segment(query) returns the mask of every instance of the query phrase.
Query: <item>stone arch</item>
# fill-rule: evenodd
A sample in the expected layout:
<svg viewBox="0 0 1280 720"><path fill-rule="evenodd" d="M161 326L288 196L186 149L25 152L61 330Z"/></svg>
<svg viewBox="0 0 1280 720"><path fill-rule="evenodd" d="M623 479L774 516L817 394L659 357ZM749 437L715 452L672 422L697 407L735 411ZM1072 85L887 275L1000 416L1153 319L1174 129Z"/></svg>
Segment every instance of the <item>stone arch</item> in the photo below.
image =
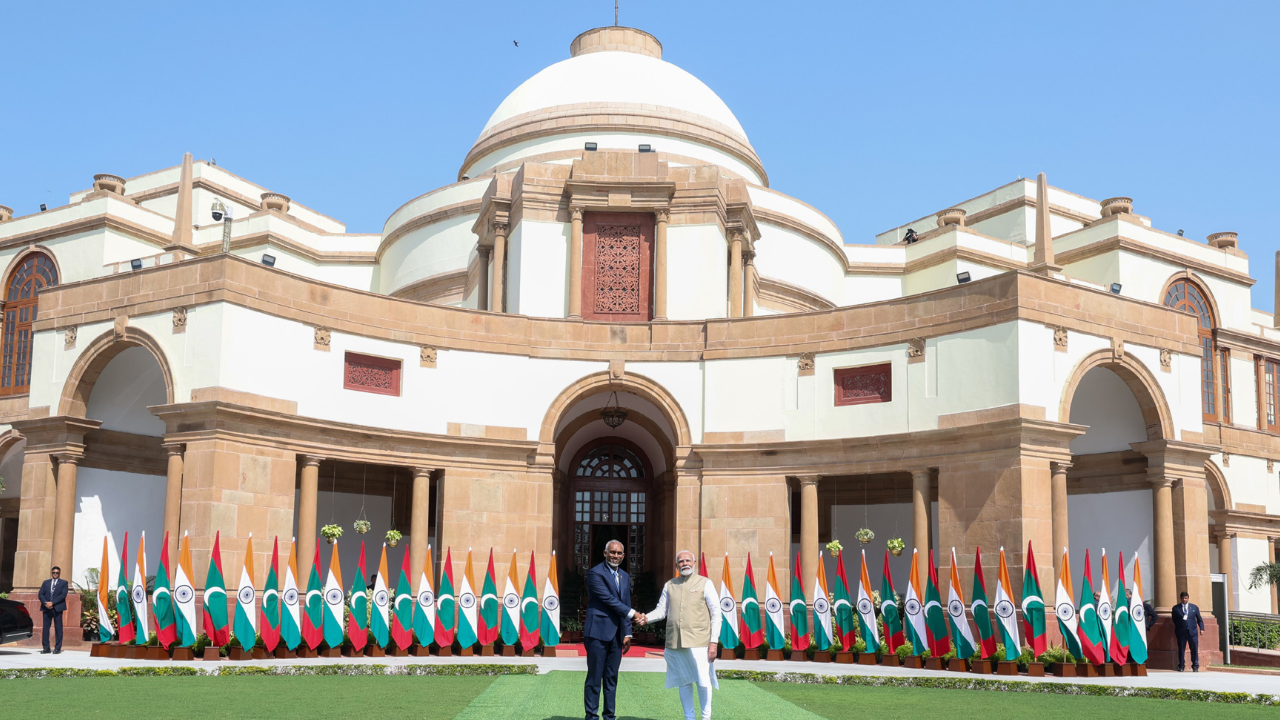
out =
<svg viewBox="0 0 1280 720"><path fill-rule="evenodd" d="M4 274L0 276L0 282L7 283L15 270L33 253L38 253L47 256L53 264L58 278L58 284L63 284L65 280L57 255L49 247L39 244L31 244L21 250L13 257L4 270Z"/></svg>
<svg viewBox="0 0 1280 720"><path fill-rule="evenodd" d="M1230 489L1221 470L1213 460L1205 461L1205 470L1206 484L1212 494L1217 510L1229 510L1234 508Z"/></svg>
<svg viewBox="0 0 1280 720"><path fill-rule="evenodd" d="M1173 284L1179 281L1186 281L1192 283L1204 295L1215 328L1221 326L1222 316L1219 310L1219 306L1209 286L1204 279L1188 270L1181 270L1171 275L1163 284L1156 303L1163 306L1165 297Z"/></svg>
<svg viewBox="0 0 1280 720"><path fill-rule="evenodd" d="M1124 381L1133 394L1141 410L1146 427L1148 440L1166 439L1177 440L1170 409L1156 378L1146 367L1131 356L1116 357L1112 350L1106 349L1088 354L1078 362L1069 381L1065 384L1061 398L1058 417L1060 422L1069 422L1071 404L1080 382L1088 371L1097 368L1104 368L1112 371Z"/></svg>
<svg viewBox="0 0 1280 720"><path fill-rule="evenodd" d="M166 403L171 404L175 402L175 389L173 373L165 352L159 343L149 334L136 328L125 326L122 331L118 326L95 338L77 359L64 386L59 405L59 414L80 417L86 417L88 402L95 383L105 368L115 357L128 348L141 347L149 351L157 362L165 381Z"/></svg>
<svg viewBox="0 0 1280 720"><path fill-rule="evenodd" d="M642 375L630 372L616 378L608 371L601 371L584 377L564 389L550 405L544 417L538 440L543 443L554 443L556 425L565 412L580 400L592 395L604 392L628 392L638 396L654 405L660 410L675 434L675 446L688 446L692 444L691 431L685 414L674 396L658 383Z"/></svg>

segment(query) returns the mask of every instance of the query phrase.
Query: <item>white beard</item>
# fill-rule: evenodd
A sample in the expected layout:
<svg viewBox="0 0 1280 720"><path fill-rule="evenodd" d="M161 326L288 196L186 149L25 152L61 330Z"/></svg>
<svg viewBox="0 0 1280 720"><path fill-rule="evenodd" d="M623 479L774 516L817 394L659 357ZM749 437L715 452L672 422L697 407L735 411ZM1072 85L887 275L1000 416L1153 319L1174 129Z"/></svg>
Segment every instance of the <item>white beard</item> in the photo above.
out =
<svg viewBox="0 0 1280 720"><path fill-rule="evenodd" d="M680 573L682 577L687 577L693 575L693 568L681 568Z"/></svg>

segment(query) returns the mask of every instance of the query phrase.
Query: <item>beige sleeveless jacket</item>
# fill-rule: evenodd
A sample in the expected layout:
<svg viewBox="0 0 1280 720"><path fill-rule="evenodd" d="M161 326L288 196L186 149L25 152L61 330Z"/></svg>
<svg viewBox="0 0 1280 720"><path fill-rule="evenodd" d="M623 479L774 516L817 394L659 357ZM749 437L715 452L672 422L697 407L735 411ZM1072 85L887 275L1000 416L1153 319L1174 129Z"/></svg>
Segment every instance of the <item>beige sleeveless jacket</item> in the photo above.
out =
<svg viewBox="0 0 1280 720"><path fill-rule="evenodd" d="M705 647L710 644L711 617L704 598L704 594L707 578L697 574L674 579L668 582L668 606L666 630L666 647L670 649Z"/></svg>

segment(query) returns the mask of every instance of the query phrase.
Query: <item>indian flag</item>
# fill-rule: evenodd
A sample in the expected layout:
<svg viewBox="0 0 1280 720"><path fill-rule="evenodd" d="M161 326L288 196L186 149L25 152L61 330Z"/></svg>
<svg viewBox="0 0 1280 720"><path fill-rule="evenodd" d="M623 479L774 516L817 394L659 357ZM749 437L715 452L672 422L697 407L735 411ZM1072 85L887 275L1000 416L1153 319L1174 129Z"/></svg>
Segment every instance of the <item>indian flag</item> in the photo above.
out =
<svg viewBox="0 0 1280 720"><path fill-rule="evenodd" d="M116 607L119 619L119 644L125 644L133 641L136 633L136 628L133 622L131 608L131 593L127 570L129 565L128 550L128 532L124 536L119 575L115 590L116 598Z"/></svg>
<svg viewBox="0 0 1280 720"><path fill-rule="evenodd" d="M1114 608L1111 601L1109 575L1109 566L1105 549L1102 547L1102 573L1101 584L1097 607L1098 620L1102 628L1104 653L1107 660L1112 662L1111 651L1113 632Z"/></svg>
<svg viewBox="0 0 1280 720"><path fill-rule="evenodd" d="M783 607L777 588L778 586L772 553L770 553L769 564L765 594L766 630L766 641L771 649L782 650L785 645Z"/></svg>
<svg viewBox="0 0 1280 720"><path fill-rule="evenodd" d="M215 540L206 577L203 601L203 628L211 646L221 647L229 643L229 634L225 585L220 556L220 531L215 536Z"/></svg>
<svg viewBox="0 0 1280 720"><path fill-rule="evenodd" d="M370 625L373 637L378 647L385 648L390 640L390 597L388 589L387 578L389 574L386 551L386 544L384 541L377 574L375 578L372 598L373 604L373 610Z"/></svg>
<svg viewBox="0 0 1280 720"><path fill-rule="evenodd" d="M315 650L323 640L324 598L324 589L320 577L320 548L318 542L315 547L315 555L310 567L308 583L303 603L301 634L309 649Z"/></svg>
<svg viewBox="0 0 1280 720"><path fill-rule="evenodd" d="M478 633L478 623L477 600L473 591L472 551L469 547L463 574L460 583L458 595L458 605L460 609L457 631L457 639L461 648L468 648L476 644L479 638Z"/></svg>
<svg viewBox="0 0 1280 720"><path fill-rule="evenodd" d="M102 562L99 571L99 577L97 591L97 604L99 624L99 642L108 642L114 637L114 627L110 619L108 609L110 590L109 560L108 537L104 535Z"/></svg>
<svg viewBox="0 0 1280 720"><path fill-rule="evenodd" d="M256 643L257 630L256 625L257 612L255 607L256 593L253 571L252 534L250 533L247 542L242 572L237 592L237 602L233 627L234 637L245 651L251 651Z"/></svg>
<svg viewBox="0 0 1280 720"><path fill-rule="evenodd" d="M413 641L414 597L410 580L410 551L407 547L403 554L402 565L396 587L394 601L394 611L392 615L391 637L401 650L407 650Z"/></svg>
<svg viewBox="0 0 1280 720"><path fill-rule="evenodd" d="M857 612L861 633L861 637L865 644L865 653L876 653L880 647L880 639L879 628L876 618L865 554L865 549L861 554L861 566L859 587L855 608Z"/></svg>
<svg viewBox="0 0 1280 720"><path fill-rule="evenodd" d="M952 639L958 659L966 660L973 656L976 650L976 645L969 624L965 615L965 604L959 580L955 548L953 546L951 554L951 561L948 605L947 614L949 619Z"/></svg>
<svg viewBox="0 0 1280 720"><path fill-rule="evenodd" d="M897 648L902 645L905 639L901 613L897 600L897 594L894 588L889 561L890 552L886 548L882 575L881 598L881 616L884 623L885 635L884 640L885 650L890 653L896 652Z"/></svg>
<svg viewBox="0 0 1280 720"><path fill-rule="evenodd" d="M171 646L176 638L176 630L169 569L168 546L168 533L166 532L162 548L160 565L154 583L154 588L152 598L153 610L157 625L157 637L159 644L167 649Z"/></svg>
<svg viewBox="0 0 1280 720"><path fill-rule="evenodd" d="M1113 662L1124 664L1128 662L1128 648L1133 630L1133 622L1131 617L1125 588L1123 551L1119 555L1118 572L1119 579L1113 623L1114 627L1109 648L1109 654Z"/></svg>
<svg viewBox="0 0 1280 720"><path fill-rule="evenodd" d="M982 658L991 658L996 652L996 642L991 622L980 552L980 546L977 546L975 554L974 579L972 589L971 612L979 631L979 640Z"/></svg>
<svg viewBox="0 0 1280 720"><path fill-rule="evenodd" d="M451 558L451 549L447 548L445 561L442 567L441 585L436 603L435 624L435 641L439 647L451 646L454 641L457 630L457 605Z"/></svg>
<svg viewBox="0 0 1280 720"><path fill-rule="evenodd" d="M536 647L539 641L540 606L538 600L534 552L531 551L530 563L524 585L520 608L519 640L524 650L529 651Z"/></svg>
<svg viewBox="0 0 1280 720"><path fill-rule="evenodd" d="M135 644L140 645L146 645L149 641L149 634L147 604L147 597L145 588L146 576L145 531L140 537L133 582L131 590L132 612L135 622L136 637Z"/></svg>
<svg viewBox="0 0 1280 720"><path fill-rule="evenodd" d="M1001 642L1005 645L1005 661L1015 661L1021 654L1021 648L1018 638L1016 611L1011 592L1011 583L1008 571L1003 546L1000 550L999 570L994 609L1000 631Z"/></svg>
<svg viewBox="0 0 1280 720"><path fill-rule="evenodd" d="M851 651L853 646L856 642L856 633L858 629L858 624L854 617L853 606L843 560L843 550L837 555L837 581L835 585L833 607L835 618L836 631L840 637L842 648L846 651Z"/></svg>
<svg viewBox="0 0 1280 720"><path fill-rule="evenodd" d="M800 556L797 552L794 568L792 574L791 598L788 609L791 619L791 642L793 651L802 651L808 648L810 640L808 629L808 607L802 582L802 573Z"/></svg>
<svg viewBox="0 0 1280 720"><path fill-rule="evenodd" d="M1036 568L1035 557L1032 550L1032 544L1028 542L1024 575L1023 597L1022 602L1024 635L1032 649L1033 654L1037 657L1047 651L1047 640L1045 618L1045 606Z"/></svg>
<svg viewBox="0 0 1280 720"><path fill-rule="evenodd" d="M269 653L273 653L279 642L281 620L278 563L278 536L273 541L273 549L271 563L264 588L260 616L260 625L264 646Z"/></svg>
<svg viewBox="0 0 1280 720"><path fill-rule="evenodd" d="M286 648L291 651L295 650L302 641L302 628L298 586L297 588L296 536L291 541L289 560L285 572L282 597L282 609L280 618L281 636Z"/></svg>
<svg viewBox="0 0 1280 720"><path fill-rule="evenodd" d="M911 643L913 655L922 655L928 648L928 637L924 609L921 601L922 595L919 588L918 550L913 549L912 561L904 605L906 621L904 625L906 640Z"/></svg>
<svg viewBox="0 0 1280 720"><path fill-rule="evenodd" d="M761 626L759 603L757 598L756 587L749 553L748 553L743 585L741 607L741 618L739 628L739 635L746 649L758 648L764 639L764 630Z"/></svg>
<svg viewBox="0 0 1280 720"><path fill-rule="evenodd" d="M519 579L517 573L517 564L516 551L513 547L508 573L505 579L500 628L503 645L514 646L519 642L521 622L521 599L519 591Z"/></svg>
<svg viewBox="0 0 1280 720"><path fill-rule="evenodd" d="M362 539L360 546L357 569L353 581L348 602L349 610L346 621L347 627L347 634L356 653L362 652L368 641L369 596L365 580L367 576L365 557L365 545Z"/></svg>
<svg viewBox="0 0 1280 720"><path fill-rule="evenodd" d="M947 614L942 605L938 588L939 584L932 549L930 549L928 574L924 606L924 612L926 623L926 635L930 652L932 657L940 657L948 653L951 647L947 623Z"/></svg>
<svg viewBox="0 0 1280 720"><path fill-rule="evenodd" d="M428 649L435 638L436 612L436 599L432 579L432 549L429 544L427 554L421 574L416 596L413 618L413 629L419 646Z"/></svg>
<svg viewBox="0 0 1280 720"><path fill-rule="evenodd" d="M558 593L558 580L556 555L553 550L551 557L549 569L544 588L543 598L541 606L541 619L540 630L544 647L554 647L559 644L561 635L560 630L560 609Z"/></svg>
<svg viewBox="0 0 1280 720"><path fill-rule="evenodd" d="M1078 635L1085 660L1095 664L1100 664L1106 661L1102 629L1094 601L1089 549L1086 549L1082 587L1079 596L1079 618Z"/></svg>
<svg viewBox="0 0 1280 720"><path fill-rule="evenodd" d="M188 537L185 531L181 541L174 585L174 595L176 611L175 616L177 627L177 643L179 647L190 647L195 643L198 633L196 604L193 580L194 576Z"/></svg>
<svg viewBox="0 0 1280 720"><path fill-rule="evenodd" d="M322 623L324 640L330 648L340 648L343 642L344 632L343 621L344 595L342 584L338 544L335 542L332 548L330 566L327 574L323 592L323 619Z"/></svg>
<svg viewBox="0 0 1280 720"><path fill-rule="evenodd" d="M1129 638L1128 651L1128 657L1135 664L1145 664L1148 658L1146 617L1139 564L1139 560L1135 555L1134 560L1132 588L1129 597L1129 615L1132 622L1133 631Z"/></svg>
<svg viewBox="0 0 1280 720"><path fill-rule="evenodd" d="M722 617L721 631L719 638L719 643L722 648L731 649L736 648L739 642L738 615L737 608L732 591L732 581L728 553L726 552L722 572L722 583L719 595L719 607Z"/></svg>
<svg viewBox="0 0 1280 720"><path fill-rule="evenodd" d="M815 595L813 603L814 625L814 643L818 651L828 651L833 643L830 597L825 573L822 550L820 551L815 582Z"/></svg>
<svg viewBox="0 0 1280 720"><path fill-rule="evenodd" d="M1084 658L1078 638L1078 619L1072 597L1072 586L1070 577L1069 558L1068 549L1064 547L1056 594L1055 612L1066 649L1073 658L1079 660Z"/></svg>
<svg viewBox="0 0 1280 720"><path fill-rule="evenodd" d="M493 559L493 550L491 546L486 573L482 585L477 616L477 625L476 629L477 641L481 646L490 646L496 641L500 632L500 603L497 592L496 574Z"/></svg>

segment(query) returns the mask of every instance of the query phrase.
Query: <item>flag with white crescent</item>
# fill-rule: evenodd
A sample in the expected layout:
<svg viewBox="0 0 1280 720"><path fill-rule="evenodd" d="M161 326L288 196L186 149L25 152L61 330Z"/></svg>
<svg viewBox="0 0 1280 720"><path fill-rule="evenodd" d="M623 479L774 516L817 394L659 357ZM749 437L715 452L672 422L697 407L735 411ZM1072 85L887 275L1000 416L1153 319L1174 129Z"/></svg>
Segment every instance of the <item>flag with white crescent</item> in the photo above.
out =
<svg viewBox="0 0 1280 720"><path fill-rule="evenodd" d="M537 646L540 638L540 618L541 610L538 600L538 594L534 553L531 551L528 572L524 583L523 594L521 601L519 635L520 643L524 650L530 651Z"/></svg>
<svg viewBox="0 0 1280 720"><path fill-rule="evenodd" d="M500 633L504 645L513 646L518 643L520 638L521 616L522 605L519 590L519 579L517 573L517 562L516 551L514 548L505 580L502 601L502 615L500 623Z"/></svg>

